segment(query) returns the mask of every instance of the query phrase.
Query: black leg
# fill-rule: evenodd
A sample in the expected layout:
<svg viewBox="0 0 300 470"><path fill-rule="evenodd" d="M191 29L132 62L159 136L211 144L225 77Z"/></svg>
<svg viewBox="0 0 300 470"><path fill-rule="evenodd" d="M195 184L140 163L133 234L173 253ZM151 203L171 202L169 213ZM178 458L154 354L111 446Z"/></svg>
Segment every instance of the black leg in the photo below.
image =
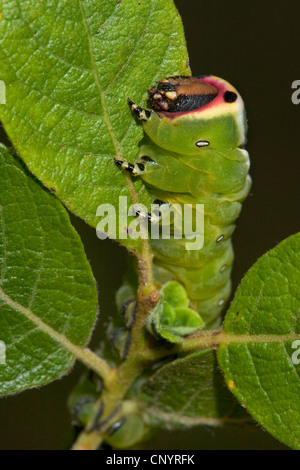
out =
<svg viewBox="0 0 300 470"><path fill-rule="evenodd" d="M142 108L136 104L131 100L128 97L128 104L129 104L132 111L133 112L137 115L138 119L144 121L148 121L150 118L152 113L148 110Z"/></svg>

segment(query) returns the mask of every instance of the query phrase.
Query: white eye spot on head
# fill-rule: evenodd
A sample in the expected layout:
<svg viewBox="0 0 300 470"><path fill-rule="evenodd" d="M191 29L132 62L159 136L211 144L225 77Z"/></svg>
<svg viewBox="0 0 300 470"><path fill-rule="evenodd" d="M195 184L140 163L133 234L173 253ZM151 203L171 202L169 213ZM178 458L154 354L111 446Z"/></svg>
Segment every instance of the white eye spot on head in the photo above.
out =
<svg viewBox="0 0 300 470"><path fill-rule="evenodd" d="M200 140L196 142L196 146L201 148L202 147L206 147L210 145L210 142L206 140Z"/></svg>
<svg viewBox="0 0 300 470"><path fill-rule="evenodd" d="M225 303L225 300L224 299L220 299L218 302L218 306L220 307L221 306Z"/></svg>
<svg viewBox="0 0 300 470"><path fill-rule="evenodd" d="M221 242L224 238L224 235L220 235L216 240L217 243Z"/></svg>

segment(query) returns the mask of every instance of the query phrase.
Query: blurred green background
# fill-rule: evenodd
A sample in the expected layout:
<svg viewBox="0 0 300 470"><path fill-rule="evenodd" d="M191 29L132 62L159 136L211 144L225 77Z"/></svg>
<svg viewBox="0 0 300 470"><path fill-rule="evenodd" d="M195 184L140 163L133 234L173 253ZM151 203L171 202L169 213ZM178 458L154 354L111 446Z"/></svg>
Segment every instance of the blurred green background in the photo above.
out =
<svg viewBox="0 0 300 470"><path fill-rule="evenodd" d="M299 26L300 4L298 0L288 0L281 2L266 0L199 0L193 1L175 0L184 24L192 71L194 75L211 73L224 78L236 86L244 98L249 119L248 149L250 153L253 184L251 194L246 201L234 235L234 245L236 257L233 275L234 291L244 274L259 257L278 242L299 230L300 198L299 172L300 168L300 107L291 103L291 85L294 80L300 80L300 63L299 59L300 43ZM31 390L17 396L0 399L0 449L64 449L69 447L74 435L66 405L67 396L83 369L82 365L77 365L68 376L39 390ZM215 449L282 449L286 448L257 426L250 430L233 428L220 429L196 428L187 432L161 432L143 447L154 450ZM72 221L82 238L98 284L100 303L100 317L93 337L92 346L98 345L105 318L114 313L114 294L121 283L126 264L126 251L112 241L98 241L94 231L72 215ZM1 130L1 141L8 143L3 130Z"/></svg>

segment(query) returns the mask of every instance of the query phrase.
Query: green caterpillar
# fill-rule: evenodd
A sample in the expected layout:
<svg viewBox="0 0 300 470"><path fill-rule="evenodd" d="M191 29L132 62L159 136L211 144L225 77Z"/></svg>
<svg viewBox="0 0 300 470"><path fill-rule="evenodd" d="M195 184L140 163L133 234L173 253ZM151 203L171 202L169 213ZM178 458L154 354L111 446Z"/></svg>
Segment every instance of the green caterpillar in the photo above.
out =
<svg viewBox="0 0 300 470"><path fill-rule="evenodd" d="M185 286L190 302L190 307L200 314L207 327L215 326L231 290L231 272L233 256L231 237L235 227L234 223L241 210L241 204L248 194L251 186L251 179L248 174L249 166L249 156L245 149L247 125L243 100L235 88L224 80L213 76L173 77L159 81L155 87L150 89L148 103L150 110L144 109L129 101L132 110L142 122L145 135L140 145L140 152L137 161L133 164L123 160L116 160L117 165L133 174L142 178L154 200L158 200L161 205L188 204L204 204L204 246L198 250L186 250L186 239L159 239L151 240L154 257L154 279L159 289L168 281L175 280ZM195 209L192 217L197 216Z"/></svg>
<svg viewBox="0 0 300 470"><path fill-rule="evenodd" d="M204 204L204 243L200 250L185 249L191 241L185 232L185 238L175 239L175 221L170 221L171 239L150 239L154 257L154 280L160 292L160 300L148 317L146 326L149 332L170 342L181 342L183 337L205 327L210 328L217 326L220 321L220 314L231 290L231 270L233 259L231 236L244 199L248 195L251 185L248 153L243 147L246 141L246 119L243 101L237 91L228 82L213 76L196 77L174 77L159 81L156 87L149 90L148 111L129 101L131 108L142 122L145 134L140 146L140 153L135 164L124 160L115 160L116 164L133 175L141 177L152 196L154 202L158 202L162 210L166 206L193 204L192 220L197 218L197 204ZM138 306L135 297L136 280L134 270L129 269L125 284L117 292L117 306L122 315L113 318L107 331L113 350L104 345L102 353L114 364L126 359L130 347L131 330L134 325ZM117 448L128 448L148 437L151 431L140 416L133 411L118 418L107 431L105 441ZM78 424L85 425L93 416L94 405L99 395L99 389L84 377L74 391L69 401L69 406ZM98 426L103 408L93 417ZM145 214L152 222L154 214Z"/></svg>

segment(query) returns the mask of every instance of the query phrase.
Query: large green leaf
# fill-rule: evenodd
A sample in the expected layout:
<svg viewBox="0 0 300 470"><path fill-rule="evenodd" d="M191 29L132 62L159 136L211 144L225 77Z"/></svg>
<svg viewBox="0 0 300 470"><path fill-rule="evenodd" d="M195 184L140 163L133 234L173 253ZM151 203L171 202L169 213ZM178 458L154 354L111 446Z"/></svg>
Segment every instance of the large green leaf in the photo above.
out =
<svg viewBox="0 0 300 470"><path fill-rule="evenodd" d="M142 129L131 114L127 102L128 97L142 104L146 103L147 89L164 76L189 73L185 43L181 20L172 0L80 0L72 1L52 0L41 2L30 0L2 0L0 4L2 15L0 25L0 79L5 81L7 89L6 105L0 105L0 117L13 144L32 172L47 186L52 189L70 210L94 226L101 220L96 217L96 208L103 203L109 203L118 208L119 196L128 196L128 206L137 201L149 206L149 196L141 182L123 174L114 164L114 157L123 155L131 161L138 154L138 144L143 134ZM129 247L137 246L138 241L122 240Z"/></svg>
<svg viewBox="0 0 300 470"><path fill-rule="evenodd" d="M6 344L6 364L0 365L0 394L11 394L29 387L42 385L60 376L69 370L74 360L74 353L85 354L82 347L88 340L94 323L97 310L97 294L94 280L79 237L71 225L67 213L57 199L35 180L28 172L4 147L0 145L0 340Z"/></svg>
<svg viewBox="0 0 300 470"><path fill-rule="evenodd" d="M223 378L218 368L213 350L205 350L174 361L162 367L144 384L138 397L139 403L143 411L146 421L154 425L165 427L169 429L184 428L199 425L205 425L220 426L226 424L242 423L250 420L238 403L226 389Z"/></svg>
<svg viewBox="0 0 300 470"><path fill-rule="evenodd" d="M225 374L226 381L232 391L261 425L277 438L293 448L300 449L300 363L298 358L300 347L300 234L296 234L281 243L258 260L244 278L236 294L225 320L224 332L228 335L227 339L231 344L221 346L218 353L219 363Z"/></svg>

